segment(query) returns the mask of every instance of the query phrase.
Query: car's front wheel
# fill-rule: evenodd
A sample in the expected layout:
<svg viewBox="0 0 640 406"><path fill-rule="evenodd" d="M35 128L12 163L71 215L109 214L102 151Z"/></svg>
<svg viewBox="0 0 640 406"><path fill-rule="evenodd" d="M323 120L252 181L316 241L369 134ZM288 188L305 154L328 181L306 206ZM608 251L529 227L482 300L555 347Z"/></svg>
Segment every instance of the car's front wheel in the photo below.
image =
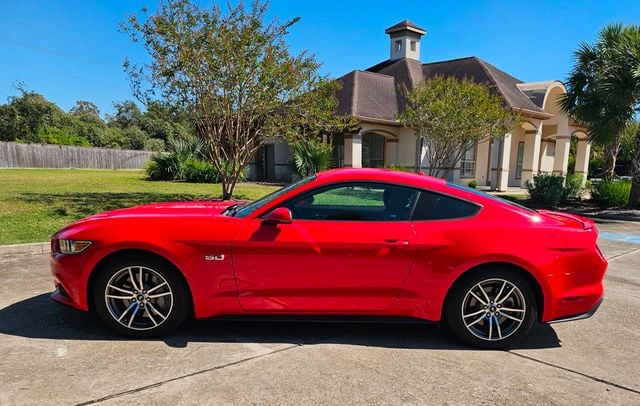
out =
<svg viewBox="0 0 640 406"><path fill-rule="evenodd" d="M105 322L118 333L134 337L149 337L167 334L180 325L188 315L189 308L188 293L182 281L168 264L151 257L140 256L120 259L108 263L100 269L94 288L94 300L96 311Z"/></svg>
<svg viewBox="0 0 640 406"><path fill-rule="evenodd" d="M524 337L531 327L536 317L536 305L533 292L527 280L517 273L510 270L497 269L477 272L465 278L455 286L447 304L446 315L448 324L455 335L467 343L477 347L490 348L508 348Z"/></svg>

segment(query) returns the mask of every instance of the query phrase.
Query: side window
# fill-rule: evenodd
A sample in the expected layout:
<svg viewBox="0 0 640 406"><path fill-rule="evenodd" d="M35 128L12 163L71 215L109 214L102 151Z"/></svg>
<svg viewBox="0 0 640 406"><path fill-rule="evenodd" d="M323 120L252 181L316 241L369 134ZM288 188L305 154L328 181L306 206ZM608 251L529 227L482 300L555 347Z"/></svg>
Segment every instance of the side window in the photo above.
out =
<svg viewBox="0 0 640 406"><path fill-rule="evenodd" d="M331 220L360 221L405 221L409 219L418 194L418 190L394 185L367 183L349 183L316 190L294 199L284 205L291 210L293 219Z"/></svg>
<svg viewBox="0 0 640 406"><path fill-rule="evenodd" d="M412 220L430 220L451 219L467 217L471 216L478 212L480 208L474 204L455 198L435 193L425 191L421 191L416 207L413 214Z"/></svg>

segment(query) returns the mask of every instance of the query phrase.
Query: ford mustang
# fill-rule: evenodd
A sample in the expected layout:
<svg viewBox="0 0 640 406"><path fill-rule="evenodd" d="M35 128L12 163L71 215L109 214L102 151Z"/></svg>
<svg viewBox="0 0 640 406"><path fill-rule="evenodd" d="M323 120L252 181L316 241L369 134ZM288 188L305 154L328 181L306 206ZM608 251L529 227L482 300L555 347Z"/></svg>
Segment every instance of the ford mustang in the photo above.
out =
<svg viewBox="0 0 640 406"><path fill-rule="evenodd" d="M342 169L318 173L253 202L223 201L175 202L150 204L93 215L56 232L52 238L51 270L56 284L52 299L81 310L97 312L107 325L123 335L146 337L168 334L188 317L205 318L220 316L333 316L345 320L378 316L434 322L445 325L467 344L488 348L508 348L524 336L533 324L589 318L603 299L603 279L607 263L596 244L597 230L591 220L569 214L528 209L484 193L419 174L373 169Z"/></svg>

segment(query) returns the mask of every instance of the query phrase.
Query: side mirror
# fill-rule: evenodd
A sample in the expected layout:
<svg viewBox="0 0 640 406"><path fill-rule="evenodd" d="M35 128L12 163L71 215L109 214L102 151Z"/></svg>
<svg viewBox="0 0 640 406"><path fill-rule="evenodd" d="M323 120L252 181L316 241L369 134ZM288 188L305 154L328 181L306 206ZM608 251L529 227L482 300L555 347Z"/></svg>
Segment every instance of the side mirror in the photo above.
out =
<svg viewBox="0 0 640 406"><path fill-rule="evenodd" d="M279 207L272 211L266 215L262 222L264 224L272 225L283 224L291 224L293 220L291 211L285 207Z"/></svg>

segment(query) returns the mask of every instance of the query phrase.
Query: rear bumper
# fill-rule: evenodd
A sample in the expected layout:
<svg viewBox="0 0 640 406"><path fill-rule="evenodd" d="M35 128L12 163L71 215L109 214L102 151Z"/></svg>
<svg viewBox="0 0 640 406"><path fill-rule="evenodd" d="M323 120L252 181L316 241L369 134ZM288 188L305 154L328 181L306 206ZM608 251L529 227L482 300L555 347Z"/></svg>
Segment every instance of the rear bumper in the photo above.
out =
<svg viewBox="0 0 640 406"><path fill-rule="evenodd" d="M547 276L546 280L548 289L544 292L545 298L542 322L570 321L579 318L586 318L593 314L601 302L604 294L603 280L608 263L596 246L588 250L568 251L558 256L544 272Z"/></svg>
<svg viewBox="0 0 640 406"><path fill-rule="evenodd" d="M551 324L580 320L584 319L589 318L594 315L600 306L604 298L601 298L595 305L593 308L586 312L570 316L564 317L549 321L548 323Z"/></svg>

